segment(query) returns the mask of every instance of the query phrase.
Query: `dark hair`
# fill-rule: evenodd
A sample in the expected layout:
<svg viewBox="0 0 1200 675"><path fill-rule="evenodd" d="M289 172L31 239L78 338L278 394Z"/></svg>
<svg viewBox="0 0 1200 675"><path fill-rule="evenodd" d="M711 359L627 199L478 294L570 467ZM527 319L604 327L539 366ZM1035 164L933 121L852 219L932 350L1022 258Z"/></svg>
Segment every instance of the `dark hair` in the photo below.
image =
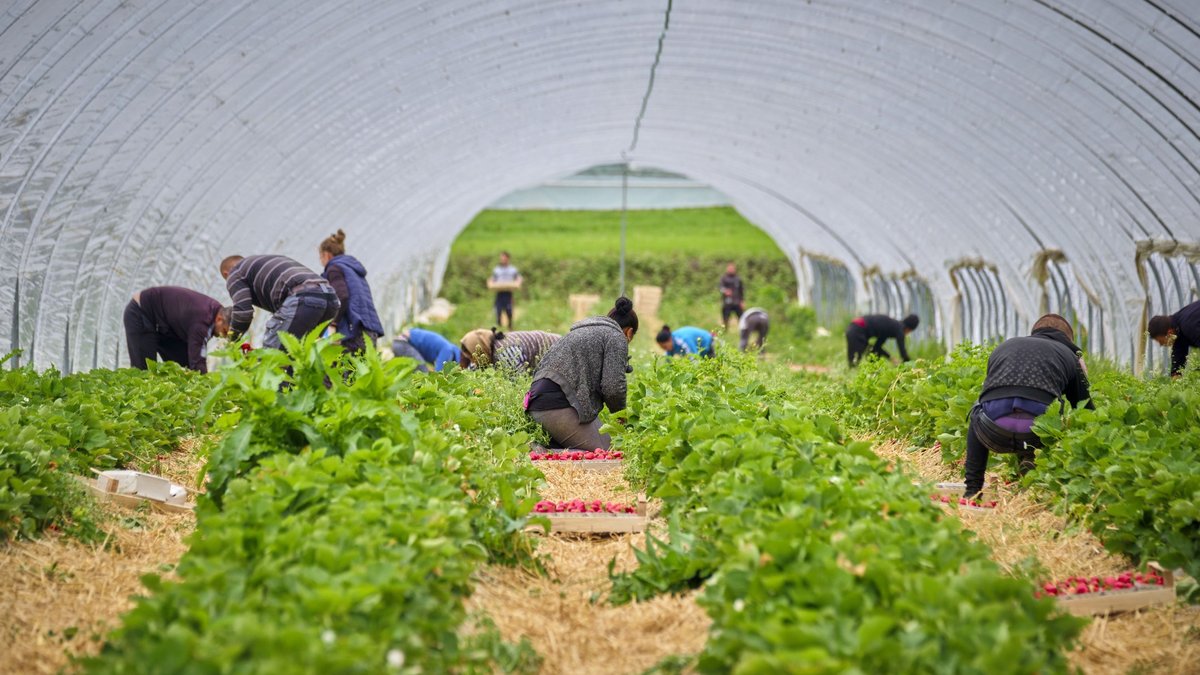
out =
<svg viewBox="0 0 1200 675"><path fill-rule="evenodd" d="M1171 317L1164 315L1157 315L1150 318L1148 325L1148 330L1150 337L1156 339L1165 336L1172 327L1171 322Z"/></svg>
<svg viewBox="0 0 1200 675"><path fill-rule="evenodd" d="M902 323L904 327L910 330L915 330L918 326L920 321L919 317L915 314L910 314L903 319Z"/></svg>
<svg viewBox="0 0 1200 675"><path fill-rule="evenodd" d="M668 342L672 340L672 333L671 328L667 325L663 325L660 331L656 337L656 342L659 343Z"/></svg>
<svg viewBox="0 0 1200 675"><path fill-rule="evenodd" d="M639 326L639 320L637 315L633 308L633 304L631 300L625 296L621 296L616 300L612 309L608 312L607 316L616 321L619 327L623 329L628 328L632 328L634 333L637 333Z"/></svg>
<svg viewBox="0 0 1200 675"><path fill-rule="evenodd" d="M344 247L345 234L343 230L339 229L336 233L328 237L322 241L319 247L319 252L327 252L332 256L345 255L345 245Z"/></svg>
<svg viewBox="0 0 1200 675"><path fill-rule="evenodd" d="M1031 333L1039 330L1046 329L1055 330L1061 332L1070 340L1074 341L1074 333L1071 324L1061 315L1051 313L1044 315L1037 320L1031 329Z"/></svg>

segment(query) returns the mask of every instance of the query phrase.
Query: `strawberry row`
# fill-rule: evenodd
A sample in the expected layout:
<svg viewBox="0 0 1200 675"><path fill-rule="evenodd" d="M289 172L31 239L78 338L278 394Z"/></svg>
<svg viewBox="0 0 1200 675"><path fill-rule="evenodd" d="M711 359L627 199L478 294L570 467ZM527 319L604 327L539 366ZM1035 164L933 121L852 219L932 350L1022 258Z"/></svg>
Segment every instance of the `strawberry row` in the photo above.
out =
<svg viewBox="0 0 1200 675"><path fill-rule="evenodd" d="M554 501L544 500L537 502L534 509L535 513L573 513L577 514L592 513L627 514L636 513L636 507L631 504L624 504L613 502L603 502L599 500L586 501L579 499L574 499L570 501Z"/></svg>
<svg viewBox="0 0 1200 675"><path fill-rule="evenodd" d="M1057 582L1050 582L1043 584L1042 588L1034 593L1035 597L1078 595L1108 591L1131 590L1161 586L1165 584L1164 577L1154 572L1140 573L1129 571L1116 576L1096 577L1077 577L1073 576Z"/></svg>
<svg viewBox="0 0 1200 675"><path fill-rule="evenodd" d="M951 504L956 503L963 506L970 506L976 508L983 508L994 509L998 505L998 501L994 500L983 501L979 500L962 498L963 497L956 498L949 495L939 494L930 494L931 501L947 504Z"/></svg>
<svg viewBox="0 0 1200 675"><path fill-rule="evenodd" d="M561 461L602 460L622 460L624 455L622 451L606 451L598 448L592 451L566 450L559 452L530 452L531 461L546 461L550 460Z"/></svg>

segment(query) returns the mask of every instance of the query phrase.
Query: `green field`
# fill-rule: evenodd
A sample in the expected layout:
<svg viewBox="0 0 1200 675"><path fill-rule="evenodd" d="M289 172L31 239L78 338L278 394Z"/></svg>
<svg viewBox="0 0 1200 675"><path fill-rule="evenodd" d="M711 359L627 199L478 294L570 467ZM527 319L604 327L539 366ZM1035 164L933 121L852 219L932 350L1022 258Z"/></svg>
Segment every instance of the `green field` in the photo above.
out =
<svg viewBox="0 0 1200 675"><path fill-rule="evenodd" d="M509 211L487 210L480 213L460 235L452 246L451 256L495 256L502 250L509 250L516 260L533 254L538 256L599 258L618 255L620 236L620 213L616 211ZM688 254L745 258L786 259L784 254L767 234L742 217L734 208L719 208L629 211L627 230L627 254Z"/></svg>

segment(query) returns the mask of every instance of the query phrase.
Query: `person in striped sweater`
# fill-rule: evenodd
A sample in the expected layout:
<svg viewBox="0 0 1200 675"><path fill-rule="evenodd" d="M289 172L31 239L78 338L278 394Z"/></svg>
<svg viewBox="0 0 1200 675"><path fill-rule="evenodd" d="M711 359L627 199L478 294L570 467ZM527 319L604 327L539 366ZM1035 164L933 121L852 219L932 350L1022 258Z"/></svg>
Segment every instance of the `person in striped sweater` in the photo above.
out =
<svg viewBox="0 0 1200 675"><path fill-rule="evenodd" d="M337 315L340 304L333 287L320 275L291 258L279 255L258 255L247 257L233 255L223 260L219 268L233 302L230 313L229 332L243 334L250 326L256 306L273 314L267 322L263 340L263 347L278 349L282 347L278 334L284 332L301 337L321 324L333 320Z"/></svg>
<svg viewBox="0 0 1200 675"><path fill-rule="evenodd" d="M464 368L471 367L485 368L495 366L518 372L529 372L535 369L542 356L561 336L543 331L526 331L498 332L495 327L491 329L477 329L465 334L460 342L460 366Z"/></svg>

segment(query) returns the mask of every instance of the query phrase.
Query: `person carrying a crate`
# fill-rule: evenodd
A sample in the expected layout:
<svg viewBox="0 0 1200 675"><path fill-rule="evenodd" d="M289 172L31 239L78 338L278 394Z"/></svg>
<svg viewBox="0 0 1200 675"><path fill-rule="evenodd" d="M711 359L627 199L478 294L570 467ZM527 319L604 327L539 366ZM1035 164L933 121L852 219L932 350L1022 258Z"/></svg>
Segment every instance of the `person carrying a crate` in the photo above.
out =
<svg viewBox="0 0 1200 675"><path fill-rule="evenodd" d="M506 326L503 320L507 316L507 329L512 330L513 312L513 289L521 284L522 278L517 268L510 263L510 255L506 250L500 253L499 264L493 270L489 280L489 287L496 287L497 291L495 296L494 307L496 315L496 323L502 327Z"/></svg>
<svg viewBox="0 0 1200 675"><path fill-rule="evenodd" d="M1171 358L1171 377L1178 377L1186 364L1191 348L1200 346L1200 300L1186 306L1172 315L1157 315L1151 318L1148 325L1149 336L1161 346L1168 346L1172 347Z"/></svg>
<svg viewBox="0 0 1200 675"><path fill-rule="evenodd" d="M905 344L905 338L918 327L920 321L918 315L910 314L900 321L884 315L867 315L853 319L847 327L846 334L849 367L855 368L870 346L871 353L885 359L891 359L890 354L881 346L889 339L895 339L901 360L906 361L910 360ZM874 346L870 345L871 339L875 339Z"/></svg>
<svg viewBox="0 0 1200 675"><path fill-rule="evenodd" d="M1019 472L1023 475L1033 468L1035 450L1042 447L1041 441L1032 429L1036 417L1045 412L1056 401L1068 403L1073 407L1085 402L1087 408L1093 409L1082 351L1075 345L1073 329L1068 321L1058 314L1045 314L1034 324L1030 335L1008 339L995 348L988 360L985 379L979 399L969 414L965 468L965 498L975 499L982 490L990 452L1017 455Z"/></svg>
<svg viewBox="0 0 1200 675"><path fill-rule="evenodd" d="M611 437L600 432L599 411L606 406L613 413L626 407L626 376L631 370L628 364L628 345L638 330L638 318L631 300L621 296L607 315L584 319L573 325L568 333L554 343L543 356L533 375L533 382L526 395L523 407L531 418L543 427L557 447L587 450L611 448Z"/></svg>

